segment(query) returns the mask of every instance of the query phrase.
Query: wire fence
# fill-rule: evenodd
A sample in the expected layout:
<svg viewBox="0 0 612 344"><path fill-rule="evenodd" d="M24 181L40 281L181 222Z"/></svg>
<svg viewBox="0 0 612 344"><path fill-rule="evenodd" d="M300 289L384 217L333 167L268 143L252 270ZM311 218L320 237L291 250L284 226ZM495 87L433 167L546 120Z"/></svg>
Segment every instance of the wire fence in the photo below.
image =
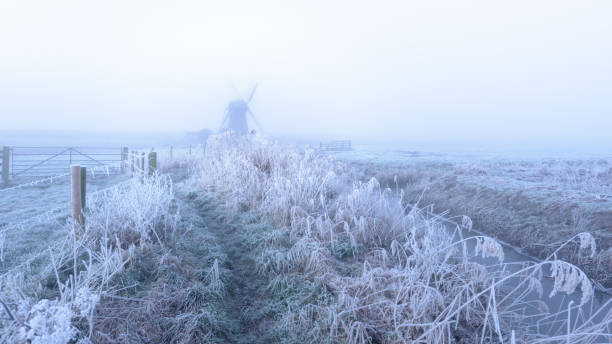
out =
<svg viewBox="0 0 612 344"><path fill-rule="evenodd" d="M27 258L22 259L21 263L17 265L12 266L5 270L0 273L0 279L13 273L18 272L23 272L23 270L29 269L36 260L43 258L47 256L50 258L52 257L52 252L57 251L62 247L66 247L70 244L70 239L67 235L64 239L54 243L48 246L47 249L31 254L27 255ZM0 242L1 246L0 247L1 252L0 253L3 257L4 253L3 250L4 242ZM0 234L0 240L4 240L1 233Z"/></svg>
<svg viewBox="0 0 612 344"><path fill-rule="evenodd" d="M69 211L71 206L67 205L54 208L46 211L41 214L28 218L22 221L5 225L0 228L0 232L4 232L10 229L14 229L19 228L24 229L23 227L28 224L36 222L42 223L43 222L48 223L53 221L56 216L60 214L62 210ZM121 182L107 188L90 193L87 197L87 201L91 201L94 196L100 195L119 188L129 184L133 182L130 178L128 180Z"/></svg>
<svg viewBox="0 0 612 344"><path fill-rule="evenodd" d="M61 174L49 177L36 180L25 183L10 187L8 187L0 189L0 193L28 187L46 184L51 184L61 179L70 175L70 173L63 173L65 174Z"/></svg>
<svg viewBox="0 0 612 344"><path fill-rule="evenodd" d="M195 144L191 145L170 145L162 146L157 149L160 159L166 161L172 161L184 158L187 158L195 156L200 156L204 155L206 148L206 144Z"/></svg>
<svg viewBox="0 0 612 344"><path fill-rule="evenodd" d="M49 185L62 180L70 175L70 172L34 180L13 186L2 188L0 188L0 194L6 192L29 187L44 185ZM111 171L121 168L121 164L114 164L116 165L96 166L88 169L87 172L93 176L100 175L100 174L108 176L115 175ZM125 167L130 166L126 163Z"/></svg>
<svg viewBox="0 0 612 344"><path fill-rule="evenodd" d="M14 222L0 227L0 262L4 262L6 237L8 233L17 231L22 232L26 231L28 227L32 227L38 225L44 225L58 229L65 228L68 223L71 216L70 204L68 202L66 205L57 207L43 212L39 214L18 222ZM111 186L91 193L87 195L87 202L91 202L101 195L124 187L134 182L134 179L130 178ZM3 271L0 277L18 269L31 263L35 260L49 253L45 251L32 255L28 256L25 261L17 266L13 266L9 270Z"/></svg>
<svg viewBox="0 0 612 344"><path fill-rule="evenodd" d="M87 173L93 176L102 174L106 176L117 175L116 171L131 172L132 177L150 172L149 159L146 160L144 152L132 152L134 159L128 159L129 156L126 148L101 148L89 147L88 149L112 150L114 153L101 153L99 152L93 155L110 155L117 156L120 158L98 160L86 159L85 164L78 164L82 167L86 167ZM0 196L9 192L36 186L45 185L50 185L54 183L66 181L70 175L69 168L70 164L77 164L84 160L73 158L72 160L60 159L54 162L68 163L60 169L64 173L48 176L12 186L0 188ZM57 157L71 151L74 152L80 151L73 148L55 147L11 147L13 160L17 156L43 156L43 154L50 155L53 157ZM30 223L42 220L49 220L60 211L69 208L68 205L65 207L57 207L19 222L7 224L0 227L0 232L4 232L8 229L22 227ZM127 184L132 180L128 179L106 188L87 194L88 199L96 195L107 192ZM49 159L43 160L34 160L38 166L42 162L46 163L50 161ZM53 169L44 169L43 172L56 171ZM10 198L4 200L10 202ZM115 153L120 150L120 154ZM18 166L14 168L18 170Z"/></svg>
<svg viewBox="0 0 612 344"><path fill-rule="evenodd" d="M10 229L14 229L19 228L23 230L25 225L30 224L36 222L43 223L48 223L53 221L53 216L59 214L63 210L70 210L69 204L65 206L58 207L45 211L39 215L33 216L24 220L7 224L0 228L0 232L4 232Z"/></svg>
<svg viewBox="0 0 612 344"><path fill-rule="evenodd" d="M14 222L0 226L0 235L8 230L17 229L25 230L25 226L38 222L39 223L51 223L64 209L67 213L70 209L69 203L65 205L47 210L40 214L18 222ZM51 184L58 181L63 181L66 177L70 176L70 173L66 173L57 175L32 181L3 189L0 189L0 194L11 191L44 184ZM107 192L127 184L132 181L129 179L111 186L91 193L87 195L87 199L89 200L96 195ZM95 172L95 168L87 172L94 174ZM141 169L136 170L140 173L142 173Z"/></svg>
<svg viewBox="0 0 612 344"><path fill-rule="evenodd" d="M28 266L51 254L45 250L29 254L13 244L6 246L7 242L23 236L25 240L34 233L49 233L50 245L42 244L52 250L58 249L57 239L50 238L65 230L69 230L72 214L69 192L65 192L59 189L52 189L53 196L49 199L32 192L21 193L28 188L44 185L49 186L56 183L58 188L69 185L69 165L78 165L85 167L88 175L101 175L110 176L125 172L128 179L86 194L86 203L94 204L101 195L124 188L137 181L138 177L152 173L157 166L156 153L148 156L142 151L129 154L127 148L115 149L104 148L95 153L85 154L83 150L60 147L11 147L11 176L36 176L40 174L40 178L15 185L6 187L6 183L0 184L5 186L0 192L0 198L4 204L11 204L7 209L15 209L9 212L3 211L4 221L11 221L0 225L0 278ZM64 204L32 216L33 211L50 203ZM27 207L21 208L13 203L22 199L26 200ZM15 217L28 217L14 223ZM103 183L115 180L105 178ZM40 204L32 204L30 200L35 200ZM86 190L82 184L82 191Z"/></svg>

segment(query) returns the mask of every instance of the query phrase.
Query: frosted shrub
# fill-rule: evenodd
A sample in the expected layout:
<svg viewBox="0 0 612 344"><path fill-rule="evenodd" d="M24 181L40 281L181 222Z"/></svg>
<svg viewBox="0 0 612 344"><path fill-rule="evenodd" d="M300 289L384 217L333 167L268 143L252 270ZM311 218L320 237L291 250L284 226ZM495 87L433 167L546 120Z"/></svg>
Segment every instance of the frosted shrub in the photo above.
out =
<svg viewBox="0 0 612 344"><path fill-rule="evenodd" d="M159 243L168 230L172 230L176 226L177 217L169 213L169 209L172 205L173 199L173 189L170 177L156 176L144 178L143 182L133 179L121 187L96 195L91 200L86 213L86 230L92 238L97 238L111 245L116 245L126 249L133 244L137 245L146 244L155 241Z"/></svg>
<svg viewBox="0 0 612 344"><path fill-rule="evenodd" d="M414 224L414 218L406 215L401 196L393 195L390 189L382 189L375 178L366 183L358 183L354 185L352 192L339 198L335 206L335 221L339 222L343 221L348 224L348 230L362 243L368 246L388 248L393 240L396 240L408 231L410 225Z"/></svg>
<svg viewBox="0 0 612 344"><path fill-rule="evenodd" d="M238 209L243 206L259 209L280 225L290 222L292 207L299 207L309 213L327 205L329 196L335 193L334 187L338 185L337 178L341 169L328 159L319 156L308 150L302 154L287 150L285 146L274 144L254 138L223 135L210 137L207 144L206 157L202 166L202 181L207 185L212 185L220 192L226 194L231 207Z"/></svg>

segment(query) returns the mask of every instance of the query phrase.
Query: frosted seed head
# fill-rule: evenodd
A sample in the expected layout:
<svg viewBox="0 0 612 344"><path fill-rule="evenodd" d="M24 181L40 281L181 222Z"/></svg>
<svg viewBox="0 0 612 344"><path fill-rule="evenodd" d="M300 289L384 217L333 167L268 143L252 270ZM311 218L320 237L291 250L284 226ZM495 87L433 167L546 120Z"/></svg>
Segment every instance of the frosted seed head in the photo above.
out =
<svg viewBox="0 0 612 344"><path fill-rule="evenodd" d="M580 240L580 249L583 250L590 250L590 257L594 257L596 254L596 242L594 237L588 232L583 232L578 235L578 236Z"/></svg>
<svg viewBox="0 0 612 344"><path fill-rule="evenodd" d="M563 261L557 260L551 262L552 277L554 278L554 285L549 297L553 297L559 292L565 292L566 294L570 294L574 292L579 284L581 284L582 297L579 305L584 305L593 295L593 288L590 281L583 271L573 265Z"/></svg>
<svg viewBox="0 0 612 344"><path fill-rule="evenodd" d="M529 276L528 277L528 289L534 291L538 294L539 298L543 296L543 287L541 281L537 278Z"/></svg>
<svg viewBox="0 0 612 344"><path fill-rule="evenodd" d="M462 218L462 222L461 227L466 230L471 231L473 227L473 223L470 217L463 215Z"/></svg>
<svg viewBox="0 0 612 344"><path fill-rule="evenodd" d="M495 240L489 237L485 237L481 236L482 237L476 237L477 242L475 250L475 254L478 255L480 254L483 258L493 257L498 259L501 263L504 259L504 254L502 246Z"/></svg>

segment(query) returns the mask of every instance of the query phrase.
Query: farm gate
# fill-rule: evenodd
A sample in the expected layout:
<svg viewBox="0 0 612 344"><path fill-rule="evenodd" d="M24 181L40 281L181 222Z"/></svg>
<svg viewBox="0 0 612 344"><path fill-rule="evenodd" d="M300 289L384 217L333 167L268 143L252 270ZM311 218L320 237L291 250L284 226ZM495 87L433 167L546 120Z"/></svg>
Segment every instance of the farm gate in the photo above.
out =
<svg viewBox="0 0 612 344"><path fill-rule="evenodd" d="M65 172L70 165L77 164L88 168L93 171L98 171L109 174L115 174L120 173L125 169L127 158L127 147L4 147L2 162L3 179L22 177L37 177L58 175Z"/></svg>

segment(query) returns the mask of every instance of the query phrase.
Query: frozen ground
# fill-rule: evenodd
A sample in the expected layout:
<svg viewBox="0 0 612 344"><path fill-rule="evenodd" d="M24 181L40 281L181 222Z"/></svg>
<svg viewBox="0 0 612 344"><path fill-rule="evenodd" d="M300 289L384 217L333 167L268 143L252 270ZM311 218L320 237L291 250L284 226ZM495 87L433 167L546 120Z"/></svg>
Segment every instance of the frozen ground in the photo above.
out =
<svg viewBox="0 0 612 344"><path fill-rule="evenodd" d="M436 212L450 212L449 216L458 215L468 215L473 219L475 228L518 247L533 256L544 257L561 243L582 231L589 231L596 237L600 253L594 258L578 255L574 246L561 253L564 258L569 259L589 272L590 276L607 288L612 286L612 157L601 154L548 154L540 152L505 152L487 153L486 149L447 153L440 149L436 152L376 146L357 146L354 151L333 154L338 158L353 164L362 170L364 176L376 176L383 185L394 188L402 188L410 202L419 202L420 206L432 205Z"/></svg>

